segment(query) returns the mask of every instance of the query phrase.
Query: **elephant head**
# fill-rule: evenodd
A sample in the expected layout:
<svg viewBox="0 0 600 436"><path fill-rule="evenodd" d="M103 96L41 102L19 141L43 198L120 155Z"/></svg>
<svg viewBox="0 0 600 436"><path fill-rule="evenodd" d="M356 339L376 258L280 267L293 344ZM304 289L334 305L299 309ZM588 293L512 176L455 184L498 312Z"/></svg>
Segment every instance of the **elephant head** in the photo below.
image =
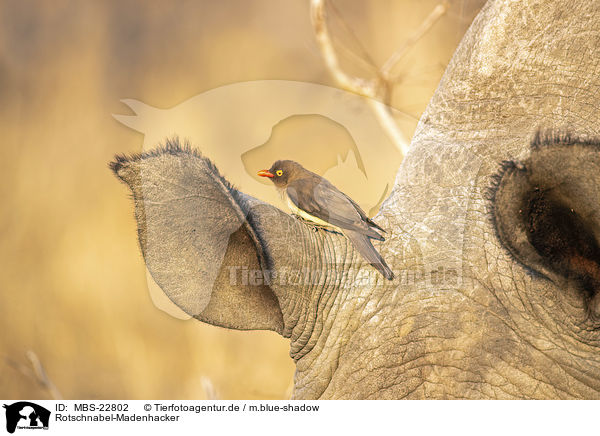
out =
<svg viewBox="0 0 600 436"><path fill-rule="evenodd" d="M600 3L592 1L492 0L482 9L461 43L418 126L409 151L397 173L395 185L375 220L388 230L387 240L376 245L397 276L388 282L362 260L344 237L334 232L315 231L284 212L232 188L207 158L173 141L150 153L116 159L111 168L133 190L140 243L149 271L174 302L201 321L234 329L271 329L291 339L290 354L296 364L294 398L600 398L600 143L594 138L600 132Z"/></svg>

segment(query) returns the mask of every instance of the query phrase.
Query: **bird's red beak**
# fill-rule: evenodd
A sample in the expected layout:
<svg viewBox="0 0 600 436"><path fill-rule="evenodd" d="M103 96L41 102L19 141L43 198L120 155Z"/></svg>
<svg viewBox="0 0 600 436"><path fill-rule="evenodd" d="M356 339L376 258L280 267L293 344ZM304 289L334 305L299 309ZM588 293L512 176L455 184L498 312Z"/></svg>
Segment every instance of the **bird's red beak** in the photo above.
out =
<svg viewBox="0 0 600 436"><path fill-rule="evenodd" d="M260 170L258 173L258 175L262 177L266 177L273 178L274 176L270 171L266 170Z"/></svg>

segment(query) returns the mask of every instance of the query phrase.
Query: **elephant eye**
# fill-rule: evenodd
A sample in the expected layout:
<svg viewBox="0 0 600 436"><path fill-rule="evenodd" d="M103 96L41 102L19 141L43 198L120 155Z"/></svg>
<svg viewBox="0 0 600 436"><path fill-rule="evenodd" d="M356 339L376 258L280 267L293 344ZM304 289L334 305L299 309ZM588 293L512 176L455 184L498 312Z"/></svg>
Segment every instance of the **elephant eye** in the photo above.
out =
<svg viewBox="0 0 600 436"><path fill-rule="evenodd" d="M588 315L597 323L600 319L600 142L574 138L569 135L549 135L544 138L538 133L532 144L530 157L522 162L505 162L497 175L489 192L491 217L500 242L516 260L530 270L558 283L561 278L568 280L558 287L566 289L565 283L574 283L584 302Z"/></svg>
<svg viewBox="0 0 600 436"><path fill-rule="evenodd" d="M277 170L276 173L277 176L282 176L283 172L282 170Z"/></svg>

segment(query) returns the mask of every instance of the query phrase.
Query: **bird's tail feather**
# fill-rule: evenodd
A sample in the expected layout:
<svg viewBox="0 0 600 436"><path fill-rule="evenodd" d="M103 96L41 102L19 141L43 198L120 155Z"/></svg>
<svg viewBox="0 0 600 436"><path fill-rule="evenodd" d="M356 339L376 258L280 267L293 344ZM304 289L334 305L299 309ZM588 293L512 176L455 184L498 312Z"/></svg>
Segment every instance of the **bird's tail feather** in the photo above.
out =
<svg viewBox="0 0 600 436"><path fill-rule="evenodd" d="M385 233L387 233L386 230L385 230L372 220L369 218L366 219L366 220L368 224L369 224L379 230Z"/></svg>
<svg viewBox="0 0 600 436"><path fill-rule="evenodd" d="M371 238L381 241L385 241L385 238L370 227L366 226L365 225L366 229L363 231L361 231L362 234Z"/></svg>
<svg viewBox="0 0 600 436"><path fill-rule="evenodd" d="M373 246L368 236L359 232L348 230L344 230L344 234L351 242L364 259L380 272L386 279L391 280L395 277L394 276L391 270L382 257Z"/></svg>

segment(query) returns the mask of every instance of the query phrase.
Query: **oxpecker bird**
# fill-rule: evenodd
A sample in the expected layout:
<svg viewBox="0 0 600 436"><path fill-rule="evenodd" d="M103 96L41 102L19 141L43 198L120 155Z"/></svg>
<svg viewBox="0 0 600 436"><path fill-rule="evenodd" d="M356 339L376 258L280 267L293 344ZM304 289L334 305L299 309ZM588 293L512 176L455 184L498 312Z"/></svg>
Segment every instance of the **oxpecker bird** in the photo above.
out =
<svg viewBox="0 0 600 436"><path fill-rule="evenodd" d="M306 169L296 162L291 160L278 160L267 170L258 171L259 176L270 178L281 193L292 213L306 220L321 226L328 227L345 235L365 260L375 268L388 280L392 280L394 275L384 260L371 243L370 238L384 242L384 237L375 230L386 232L368 217L358 204L324 178Z"/></svg>

